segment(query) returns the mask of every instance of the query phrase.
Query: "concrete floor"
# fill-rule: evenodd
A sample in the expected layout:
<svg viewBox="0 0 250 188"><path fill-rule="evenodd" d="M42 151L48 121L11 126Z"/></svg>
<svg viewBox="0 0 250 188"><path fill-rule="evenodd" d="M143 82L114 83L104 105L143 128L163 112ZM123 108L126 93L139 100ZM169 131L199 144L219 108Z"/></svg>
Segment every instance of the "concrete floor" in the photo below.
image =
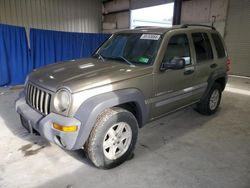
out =
<svg viewBox="0 0 250 188"><path fill-rule="evenodd" d="M99 170L91 166L85 158L82 151L72 152L65 151L54 145L49 143L41 137L30 135L21 126L19 118L14 109L14 100L16 99L18 89L0 89L0 96L0 187L8 188L19 187L54 187L66 188L73 187L98 187L102 188L107 187L126 187L193 188L250 188L250 79L230 78L228 86L223 94L221 107L216 115L208 117L201 115L189 108L178 112L158 120L141 129L139 135L139 139L135 153L135 157L117 168L110 170Z"/></svg>

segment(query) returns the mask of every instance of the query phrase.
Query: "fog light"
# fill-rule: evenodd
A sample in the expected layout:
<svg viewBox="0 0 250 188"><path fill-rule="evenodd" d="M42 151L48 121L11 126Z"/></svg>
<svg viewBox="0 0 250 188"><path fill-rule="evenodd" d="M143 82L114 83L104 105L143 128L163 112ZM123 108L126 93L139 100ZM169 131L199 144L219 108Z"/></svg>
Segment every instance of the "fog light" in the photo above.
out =
<svg viewBox="0 0 250 188"><path fill-rule="evenodd" d="M63 132L76 132L77 130L77 126L64 126L54 123L53 124L53 128Z"/></svg>

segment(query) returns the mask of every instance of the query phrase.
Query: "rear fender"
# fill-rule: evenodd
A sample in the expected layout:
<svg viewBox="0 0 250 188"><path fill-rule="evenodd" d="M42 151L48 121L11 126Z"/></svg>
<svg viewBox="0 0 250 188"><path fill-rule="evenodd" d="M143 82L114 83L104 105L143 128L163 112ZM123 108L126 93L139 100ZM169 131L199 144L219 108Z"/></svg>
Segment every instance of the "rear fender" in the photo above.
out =
<svg viewBox="0 0 250 188"><path fill-rule="evenodd" d="M225 79L225 86L227 82L227 77L228 77L227 73L222 69L217 69L219 70L214 71L209 77L207 81L208 82L208 86L207 86L206 90L201 99L201 101L205 99L212 87L216 81L217 80L221 78ZM224 91L224 88L223 89Z"/></svg>

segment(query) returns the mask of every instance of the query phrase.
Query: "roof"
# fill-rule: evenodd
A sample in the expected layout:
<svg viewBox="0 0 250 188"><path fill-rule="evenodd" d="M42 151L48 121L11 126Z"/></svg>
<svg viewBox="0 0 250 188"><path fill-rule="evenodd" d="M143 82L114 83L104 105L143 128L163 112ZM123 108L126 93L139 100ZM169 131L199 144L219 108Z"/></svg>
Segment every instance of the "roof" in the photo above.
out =
<svg viewBox="0 0 250 188"><path fill-rule="evenodd" d="M168 31L173 29L171 26L171 28L155 27L141 27L137 28L128 30L125 30L117 32L118 33L149 33L162 34L166 33Z"/></svg>
<svg viewBox="0 0 250 188"><path fill-rule="evenodd" d="M190 27L195 28L204 29L208 29L217 30L212 26L205 25L193 24L186 24L182 25L176 25L172 27L168 28L160 27L152 27L150 26L138 27L134 29L130 30L125 30L117 32L118 33L148 33L163 34L171 30L179 29L192 28Z"/></svg>

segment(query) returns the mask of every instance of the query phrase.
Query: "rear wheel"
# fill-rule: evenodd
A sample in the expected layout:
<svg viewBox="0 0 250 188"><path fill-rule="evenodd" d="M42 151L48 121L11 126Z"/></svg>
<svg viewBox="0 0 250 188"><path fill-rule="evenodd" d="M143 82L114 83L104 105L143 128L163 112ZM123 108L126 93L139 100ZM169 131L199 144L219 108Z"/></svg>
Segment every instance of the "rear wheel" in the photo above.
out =
<svg viewBox="0 0 250 188"><path fill-rule="evenodd" d="M96 167L101 168L107 169L115 167L119 165L125 161L131 156L133 151L135 147L136 142L138 133L138 124L136 119L132 113L122 108L115 107L113 108L107 109L99 116L93 129L92 130L88 140L85 145L85 151L88 157Z"/></svg>
<svg viewBox="0 0 250 188"><path fill-rule="evenodd" d="M203 114L208 115L214 114L217 110L220 104L222 91L221 85L218 83L214 83L214 84L208 94L205 99L198 103L196 109L199 113Z"/></svg>

